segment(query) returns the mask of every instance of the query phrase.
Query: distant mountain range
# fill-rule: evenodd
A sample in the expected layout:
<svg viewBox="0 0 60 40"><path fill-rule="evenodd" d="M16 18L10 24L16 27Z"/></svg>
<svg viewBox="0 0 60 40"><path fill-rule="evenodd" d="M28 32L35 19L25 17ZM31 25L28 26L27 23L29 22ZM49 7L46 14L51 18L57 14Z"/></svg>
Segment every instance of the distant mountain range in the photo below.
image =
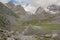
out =
<svg viewBox="0 0 60 40"><path fill-rule="evenodd" d="M48 7L49 11L53 11L57 13L56 14L52 14L49 12L44 11L44 9L40 7L37 9L36 14L38 14L40 17L41 18L45 19L43 20L47 22L44 23L51 24L60 24L60 12L56 12L56 11L60 11L59 7L60 9L60 6L52 5L51 5Z"/></svg>
<svg viewBox="0 0 60 40"><path fill-rule="evenodd" d="M17 26L18 24L21 25L21 24L35 24L36 23L37 24L43 23L43 24L60 24L60 12L59 13L56 12L57 10L60 11L59 7L60 8L60 6L56 6L56 5L51 5L46 8L49 9L49 11L55 11L56 12L56 14L51 14L50 12L47 12L44 10L44 8L40 7L36 10L35 14L28 14L32 12L27 12L24 9L21 5L15 5L15 4L13 4L12 2L8 2L8 3L4 4L0 2L0 15L6 16L7 17L5 21L2 22L5 22L6 21L8 23L8 26L13 27ZM1 23L0 25L2 25ZM19 21L17 22L17 21ZM3 19L2 19L3 20ZM19 24L20 23L20 24Z"/></svg>

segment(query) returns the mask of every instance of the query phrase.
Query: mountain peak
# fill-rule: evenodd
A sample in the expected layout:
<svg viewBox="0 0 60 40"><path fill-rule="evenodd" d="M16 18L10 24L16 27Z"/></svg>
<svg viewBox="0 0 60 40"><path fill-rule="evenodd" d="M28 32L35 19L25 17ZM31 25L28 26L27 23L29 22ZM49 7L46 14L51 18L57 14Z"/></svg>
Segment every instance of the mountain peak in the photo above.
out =
<svg viewBox="0 0 60 40"><path fill-rule="evenodd" d="M50 10L49 11L57 12L60 11L60 6L54 4L50 5L46 8Z"/></svg>
<svg viewBox="0 0 60 40"><path fill-rule="evenodd" d="M13 3L9 2L6 4L8 8L9 8L16 13L22 15L20 14L25 14L26 12L22 6L20 5L16 5Z"/></svg>
<svg viewBox="0 0 60 40"><path fill-rule="evenodd" d="M14 3L10 1L11 2L5 3L9 6L8 7L12 9L13 7L14 9L15 4Z"/></svg>

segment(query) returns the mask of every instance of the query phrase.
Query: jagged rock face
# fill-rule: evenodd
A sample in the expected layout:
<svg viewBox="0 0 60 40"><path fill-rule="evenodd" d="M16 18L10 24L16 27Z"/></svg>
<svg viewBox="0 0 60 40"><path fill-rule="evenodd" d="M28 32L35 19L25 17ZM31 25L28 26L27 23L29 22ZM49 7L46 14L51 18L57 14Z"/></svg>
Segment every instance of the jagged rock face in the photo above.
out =
<svg viewBox="0 0 60 40"><path fill-rule="evenodd" d="M7 8L13 9L11 10L18 14L23 15L26 13L26 12L22 6L20 5L15 5L14 3L10 2L9 1L6 5L9 7Z"/></svg>
<svg viewBox="0 0 60 40"><path fill-rule="evenodd" d="M48 17L50 14L46 12L43 8L39 7L35 13L36 13L37 17L41 18L39 19L44 19Z"/></svg>
<svg viewBox="0 0 60 40"><path fill-rule="evenodd" d="M10 15L14 14L13 13L10 9L0 2L0 12L4 14ZM10 12L11 12L11 13L10 14Z"/></svg>
<svg viewBox="0 0 60 40"><path fill-rule="evenodd" d="M38 13L38 17L42 19L44 19L48 18L47 22L45 23L50 24L60 24L60 13L53 14L45 12L45 10L43 8L39 7L36 12L37 15ZM52 18L49 18L50 17ZM52 21L49 21L50 20Z"/></svg>
<svg viewBox="0 0 60 40"><path fill-rule="evenodd" d="M12 9L16 6L11 2L9 2L5 4L8 5L9 8Z"/></svg>
<svg viewBox="0 0 60 40"><path fill-rule="evenodd" d="M15 18L15 13L10 9L4 5L4 4L0 2L0 14L4 16L5 17L6 15L6 19L5 20L9 22L9 26L12 27L12 24L14 27L17 23L15 19L16 17ZM3 19L2 18L2 20L3 20Z"/></svg>
<svg viewBox="0 0 60 40"><path fill-rule="evenodd" d="M41 14L44 10L44 9L40 7L36 10L36 14Z"/></svg>
<svg viewBox="0 0 60 40"><path fill-rule="evenodd" d="M40 19L44 19L48 17L49 15L50 17L50 14L46 12L45 11L43 8L39 7L35 13L35 14L30 15L29 13L28 15L21 17L25 20L26 18L27 22L29 20L35 19L39 20Z"/></svg>
<svg viewBox="0 0 60 40"><path fill-rule="evenodd" d="M26 14L25 10L24 9L21 5L17 5L15 9L15 12L22 15Z"/></svg>

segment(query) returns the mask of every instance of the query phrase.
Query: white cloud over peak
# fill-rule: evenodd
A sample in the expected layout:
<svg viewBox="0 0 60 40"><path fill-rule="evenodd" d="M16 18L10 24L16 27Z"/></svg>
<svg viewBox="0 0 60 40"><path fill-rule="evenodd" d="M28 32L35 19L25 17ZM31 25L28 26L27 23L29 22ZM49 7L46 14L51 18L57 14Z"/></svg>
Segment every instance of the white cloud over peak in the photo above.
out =
<svg viewBox="0 0 60 40"><path fill-rule="evenodd" d="M5 3L6 3L10 0L0 0L0 2Z"/></svg>
<svg viewBox="0 0 60 40"><path fill-rule="evenodd" d="M26 6L28 7L24 7L26 11L30 12L29 11L32 13L34 13L36 9L34 6Z"/></svg>
<svg viewBox="0 0 60 40"><path fill-rule="evenodd" d="M36 0L36 4L41 5L43 7L45 7L51 4L54 4L58 1L56 0L37 0L39 1Z"/></svg>
<svg viewBox="0 0 60 40"><path fill-rule="evenodd" d="M23 2L21 1L26 2L24 3L22 4L21 4L24 8L26 11L34 12L39 6L46 7L51 4L59 4L60 6L60 0L11 0L12 1ZM5 2L11 1L9 0L0 0L0 2L7 3ZM25 3L28 3L31 5L25 6L26 4ZM24 4L25 5L23 5L23 4Z"/></svg>

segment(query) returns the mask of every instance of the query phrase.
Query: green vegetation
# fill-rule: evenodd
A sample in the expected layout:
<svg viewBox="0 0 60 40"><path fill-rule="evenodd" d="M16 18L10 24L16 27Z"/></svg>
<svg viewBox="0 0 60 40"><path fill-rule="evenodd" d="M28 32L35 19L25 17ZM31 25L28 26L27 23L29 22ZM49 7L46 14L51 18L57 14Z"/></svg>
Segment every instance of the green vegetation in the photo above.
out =
<svg viewBox="0 0 60 40"><path fill-rule="evenodd" d="M23 21L22 20L21 25L23 25L25 26L30 24L34 25L38 23L39 21L35 19L28 21Z"/></svg>
<svg viewBox="0 0 60 40"><path fill-rule="evenodd" d="M19 15L15 13L12 15L15 16L17 18L19 18Z"/></svg>
<svg viewBox="0 0 60 40"><path fill-rule="evenodd" d="M45 38L45 40L53 40L55 39L49 38Z"/></svg>
<svg viewBox="0 0 60 40"><path fill-rule="evenodd" d="M0 28L4 28L5 29L7 27L8 23L7 16L5 15L1 15L0 13Z"/></svg>
<svg viewBox="0 0 60 40"><path fill-rule="evenodd" d="M25 26L29 25L30 24L42 27L43 28L49 30L60 30L60 25L58 24L44 24L46 23L43 24L37 21L32 21L30 22L26 21L28 22L23 22L22 25Z"/></svg>
<svg viewBox="0 0 60 40"><path fill-rule="evenodd" d="M58 24L41 24L40 26L45 29L50 30L60 30L60 25Z"/></svg>
<svg viewBox="0 0 60 40"><path fill-rule="evenodd" d="M34 25L38 24L39 25L43 23L50 22L53 20L55 20L54 17L56 16L49 17L51 16L48 17L44 19L34 19L26 21L22 21L22 25L26 25L30 24Z"/></svg>
<svg viewBox="0 0 60 40"><path fill-rule="evenodd" d="M30 24L39 26L45 29L50 30L60 30L60 25L58 24L46 24L46 22L52 22L50 21L55 20L54 17L56 16L51 16L53 17L49 17L47 18L42 20L40 19L34 19L27 21L23 21L21 25L26 26Z"/></svg>
<svg viewBox="0 0 60 40"><path fill-rule="evenodd" d="M42 24L43 23L46 22L50 22L56 19L53 18L56 16L49 17L51 16L48 17L45 19L40 20Z"/></svg>
<svg viewBox="0 0 60 40"><path fill-rule="evenodd" d="M34 35L34 37L38 40L40 40L40 35L36 34L38 35Z"/></svg>

